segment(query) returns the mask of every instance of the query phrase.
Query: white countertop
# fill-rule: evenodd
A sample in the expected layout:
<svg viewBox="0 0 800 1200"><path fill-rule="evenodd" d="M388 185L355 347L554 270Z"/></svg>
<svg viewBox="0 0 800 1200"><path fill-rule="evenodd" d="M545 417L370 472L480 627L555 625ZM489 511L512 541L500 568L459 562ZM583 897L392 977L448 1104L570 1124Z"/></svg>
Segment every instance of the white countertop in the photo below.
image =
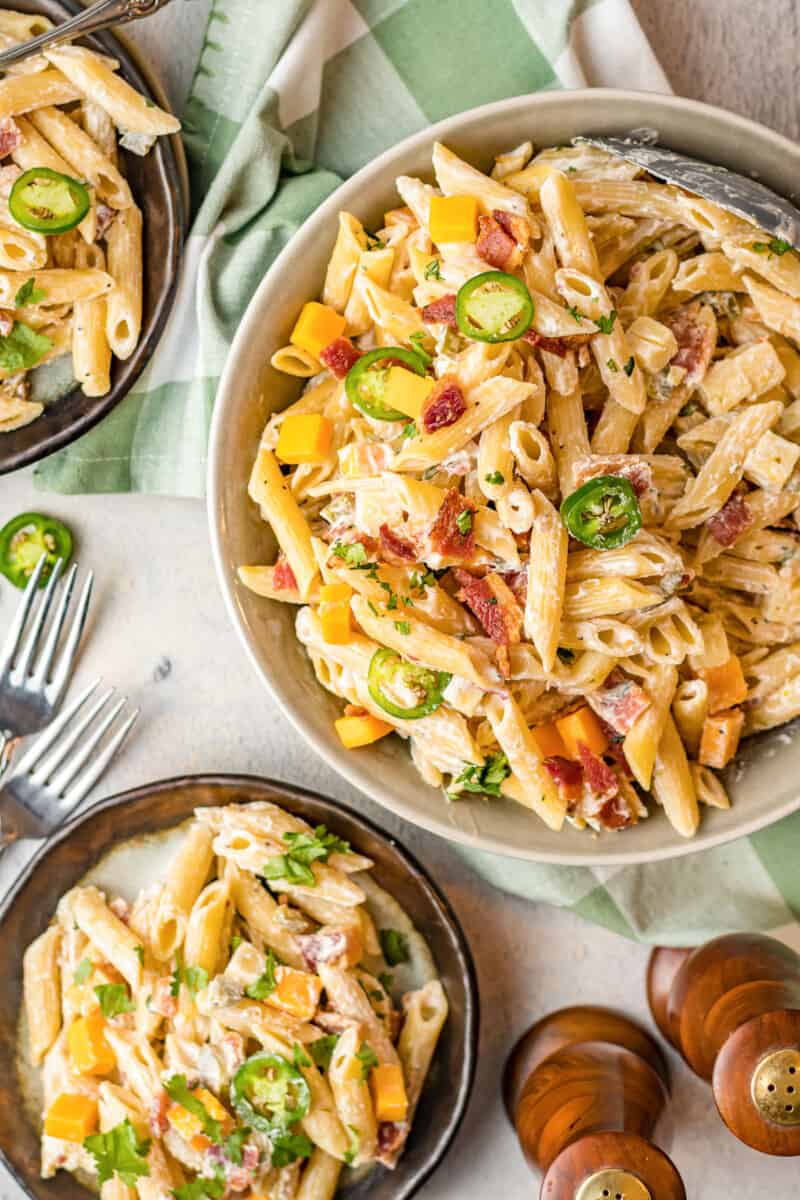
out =
<svg viewBox="0 0 800 1200"><path fill-rule="evenodd" d="M94 566L99 581L79 678L101 674L143 708L143 716L131 742L95 797L157 779L195 772L244 772L281 778L328 794L359 808L394 833L427 865L453 904L476 954L484 1016L479 1071L473 1101L455 1148L421 1195L427 1200L482 1200L487 1193L509 1200L529 1200L539 1189L522 1159L501 1107L499 1086L505 1055L518 1034L534 1019L564 1005L585 1001L616 1006L647 1022L644 983L647 950L557 910L508 898L474 877L445 842L401 824L334 776L291 728L258 683L228 625L209 557L204 508L198 503L137 496L74 498L44 496L35 490L28 471L0 481L0 524L19 511L44 508L66 519L78 536L80 562ZM792 75L798 52L797 0L636 0L666 65L684 70L677 48L690 46L693 60L704 62L710 99L759 116L788 132L796 114ZM709 1090L670 1053L674 1074L673 1101L658 1138L680 1167L690 1199L789 1200L797 1195L798 1164L750 1153L725 1131L714 1110ZM177 0L136 36L164 64L164 46L181 47L180 59L170 58L164 72L176 103L186 91L209 0ZM751 69L776 45L765 40L771 28L780 42L771 75ZM18 595L0 587L0 629L5 625ZM0 1198L20 1200L16 1186L0 1174ZM15 848L2 865L5 878L23 848ZM723 54L727 67L716 76L708 62ZM697 77L672 76L689 91ZM774 23L780 9L786 19L781 29ZM730 69L732 54L741 70Z"/></svg>

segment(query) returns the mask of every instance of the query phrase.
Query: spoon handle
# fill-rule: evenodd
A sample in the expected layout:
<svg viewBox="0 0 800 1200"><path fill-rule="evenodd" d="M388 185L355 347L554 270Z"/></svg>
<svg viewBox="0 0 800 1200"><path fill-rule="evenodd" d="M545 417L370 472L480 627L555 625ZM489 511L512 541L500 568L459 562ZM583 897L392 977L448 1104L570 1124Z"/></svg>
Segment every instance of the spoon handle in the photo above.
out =
<svg viewBox="0 0 800 1200"><path fill-rule="evenodd" d="M92 7L41 35L0 55L0 71L30 56L63 43L94 34L113 26L125 24L153 14L165 6L171 0L100 0Z"/></svg>

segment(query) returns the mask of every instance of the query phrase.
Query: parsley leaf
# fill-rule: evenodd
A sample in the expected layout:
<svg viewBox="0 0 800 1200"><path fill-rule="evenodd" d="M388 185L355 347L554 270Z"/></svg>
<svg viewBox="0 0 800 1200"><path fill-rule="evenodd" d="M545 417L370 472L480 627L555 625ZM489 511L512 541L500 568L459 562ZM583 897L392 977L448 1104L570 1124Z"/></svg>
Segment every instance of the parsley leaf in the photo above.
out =
<svg viewBox="0 0 800 1200"><path fill-rule="evenodd" d="M504 475L498 470L492 472L485 475L485 481L490 484L497 485L502 485L505 481Z"/></svg>
<svg viewBox="0 0 800 1200"><path fill-rule="evenodd" d="M608 316L602 316L596 319L596 323L601 333L609 334L612 332L618 313L615 308Z"/></svg>
<svg viewBox="0 0 800 1200"><path fill-rule="evenodd" d="M355 1057L361 1062L361 1075L362 1081L367 1081L371 1070L379 1065L379 1061L374 1051L370 1045L366 1042L361 1044L360 1048Z"/></svg>
<svg viewBox="0 0 800 1200"><path fill-rule="evenodd" d="M94 991L98 999L103 1015L107 1018L112 1018L118 1015L134 1011L136 1006L129 997L125 985L121 984L106 984L95 987Z"/></svg>
<svg viewBox="0 0 800 1200"><path fill-rule="evenodd" d="M780 257L794 248L791 243L781 238L774 238L767 242L756 242L752 243L751 248L758 253L767 253L774 254Z"/></svg>
<svg viewBox="0 0 800 1200"><path fill-rule="evenodd" d="M407 439L418 435L418 430L416 422L412 421L403 426L402 435L403 439Z"/></svg>
<svg viewBox="0 0 800 1200"><path fill-rule="evenodd" d="M226 1189L226 1183L223 1175L219 1170L213 1178L198 1176L192 1181L171 1190L171 1194L178 1200L203 1200L207 1198L211 1200L216 1200L223 1195Z"/></svg>
<svg viewBox="0 0 800 1200"><path fill-rule="evenodd" d="M619 368L616 362L613 358L609 358L606 364L609 370L613 372L618 372Z"/></svg>
<svg viewBox="0 0 800 1200"><path fill-rule="evenodd" d="M439 259L433 259L427 263L424 272L424 278L427 280L435 279L436 280L441 280L440 263Z"/></svg>
<svg viewBox="0 0 800 1200"><path fill-rule="evenodd" d="M93 971L93 963L87 958L83 958L79 963L73 975L73 980L76 985L83 984L91 975Z"/></svg>
<svg viewBox="0 0 800 1200"><path fill-rule="evenodd" d="M460 533L466 537L472 529L473 523L473 513L471 509L464 509L456 517L455 523Z"/></svg>
<svg viewBox="0 0 800 1200"><path fill-rule="evenodd" d="M313 1151L313 1144L305 1134L288 1133L271 1134L270 1139L272 1146L272 1155L271 1162L273 1167L284 1167L301 1158L309 1158Z"/></svg>
<svg viewBox="0 0 800 1200"><path fill-rule="evenodd" d="M265 970L259 978L245 988L245 995L254 1000L263 1000L277 988L276 965L276 960L271 950L266 953Z"/></svg>
<svg viewBox="0 0 800 1200"><path fill-rule="evenodd" d="M360 1135L357 1129L353 1125L348 1125L347 1128L350 1133L350 1146L343 1156L345 1163L349 1166L353 1164L360 1150Z"/></svg>
<svg viewBox="0 0 800 1200"><path fill-rule="evenodd" d="M0 338L0 369L15 372L30 369L43 359L49 351L53 349L53 344L50 339L21 322L15 322L10 334Z"/></svg>
<svg viewBox="0 0 800 1200"><path fill-rule="evenodd" d="M146 1159L150 1146L150 1140L140 1142L130 1121L127 1117L123 1122L104 1133L90 1135L83 1140L83 1147L93 1156L98 1176L98 1181L101 1185L116 1176L128 1187L135 1187L138 1178L149 1176L150 1170Z"/></svg>
<svg viewBox="0 0 800 1200"><path fill-rule="evenodd" d="M506 756L502 752L488 757L482 767L475 764L467 764L462 772L453 782L454 789L458 792L467 792L500 796L500 786L510 773L510 767Z"/></svg>
<svg viewBox="0 0 800 1200"><path fill-rule="evenodd" d="M635 361L632 355L624 365L623 370L628 377L632 376L635 366Z"/></svg>
<svg viewBox="0 0 800 1200"><path fill-rule="evenodd" d="M574 306L567 306L567 310L576 322L580 323L583 319L583 314Z"/></svg>
<svg viewBox="0 0 800 1200"><path fill-rule="evenodd" d="M289 845L289 849L285 854L276 856L270 859L261 872L265 879L286 879L290 882L312 887L316 885L316 880L311 869L311 863L318 860L326 862L332 853L347 853L350 849L349 843L328 832L324 825L320 825L311 833L289 833L284 836L284 841ZM397 608L397 600L391 593L390 585L381 583L391 595L388 608Z"/></svg>
<svg viewBox="0 0 800 1200"><path fill-rule="evenodd" d="M329 1068L334 1051L339 1039L339 1035L331 1034L321 1038L308 1045L308 1050L314 1062L320 1069L325 1070Z"/></svg>
<svg viewBox="0 0 800 1200"><path fill-rule="evenodd" d="M37 288L35 278L31 277L22 285L16 294L15 299L15 307L20 308L29 304L34 305L41 303L47 296L47 291Z"/></svg>
<svg viewBox="0 0 800 1200"><path fill-rule="evenodd" d="M251 1132L250 1128L245 1126L236 1129L223 1141L224 1151L227 1158L233 1163L241 1166L243 1145L247 1137Z"/></svg>
<svg viewBox="0 0 800 1200"><path fill-rule="evenodd" d="M181 954L176 952L176 964L171 979L170 992L173 997L179 996L180 984L184 984L192 997L199 991L207 987L209 980L207 971L199 967L184 967Z"/></svg>
<svg viewBox="0 0 800 1200"><path fill-rule="evenodd" d="M408 961L410 957L406 935L397 930L389 928L380 930L379 937L382 953L387 964L393 967Z"/></svg>
<svg viewBox="0 0 800 1200"><path fill-rule="evenodd" d="M273 856L262 868L261 874L265 880L285 880L290 883L312 887L316 886L316 880L309 866L296 860L289 854Z"/></svg>
<svg viewBox="0 0 800 1200"><path fill-rule="evenodd" d="M186 1077L182 1075L174 1075L164 1082L164 1087L169 1097L187 1111L200 1120L204 1134L213 1142L219 1144L222 1140L222 1134L221 1123L210 1115L205 1106L188 1087Z"/></svg>
<svg viewBox="0 0 800 1200"><path fill-rule="evenodd" d="M342 559L350 567L357 568L366 564L367 558L366 551L362 542L358 542L347 544L338 542L333 545L333 554Z"/></svg>
<svg viewBox="0 0 800 1200"><path fill-rule="evenodd" d="M409 621L395 621L394 625L398 632L406 636L411 633L411 627Z"/></svg>

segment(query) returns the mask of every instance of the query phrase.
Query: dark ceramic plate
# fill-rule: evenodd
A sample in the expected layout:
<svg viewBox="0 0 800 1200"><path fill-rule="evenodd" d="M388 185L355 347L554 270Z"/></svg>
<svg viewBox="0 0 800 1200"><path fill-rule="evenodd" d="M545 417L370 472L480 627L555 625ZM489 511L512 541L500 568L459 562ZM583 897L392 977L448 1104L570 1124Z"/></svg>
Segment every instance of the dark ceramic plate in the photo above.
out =
<svg viewBox="0 0 800 1200"><path fill-rule="evenodd" d="M179 134L171 138L161 138L147 157L124 154L124 167L136 199L144 214L144 309L141 341L127 362L113 361L110 392L106 396L88 399L78 387L50 405L38 419L23 428L0 435L0 475L39 460L68 444L93 427L127 394L151 358L174 301L179 260L186 227L187 208L185 160ZM85 43L118 59L122 75L145 96L166 108L166 100L159 86L118 39L104 32ZM59 23L83 10L78 0L14 0L13 6L16 11L40 13Z"/></svg>
<svg viewBox="0 0 800 1200"><path fill-rule="evenodd" d="M197 776L149 785L104 801L68 824L38 851L0 909L0 1153L19 1183L34 1200L72 1200L90 1194L65 1171L48 1180L39 1179L39 1138L26 1116L16 1061L17 1024L22 1001L22 958L26 946L46 928L62 894L72 887L118 842L179 825L196 807L270 799L315 825L322 823L375 861L375 880L400 903L430 948L449 1001L450 1012L417 1113L406 1151L393 1173L379 1167L339 1193L352 1200L410 1200L444 1157L463 1117L472 1085L476 1061L479 1017L477 985L470 951L457 919L420 864L364 817L334 802L290 786L245 776Z"/></svg>

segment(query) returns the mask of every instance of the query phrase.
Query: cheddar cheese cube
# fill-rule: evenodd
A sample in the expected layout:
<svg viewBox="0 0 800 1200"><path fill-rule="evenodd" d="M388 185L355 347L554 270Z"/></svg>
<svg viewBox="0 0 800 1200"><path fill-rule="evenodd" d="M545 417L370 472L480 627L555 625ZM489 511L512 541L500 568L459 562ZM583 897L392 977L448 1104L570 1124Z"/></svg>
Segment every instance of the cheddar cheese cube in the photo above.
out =
<svg viewBox="0 0 800 1200"><path fill-rule="evenodd" d="M608 747L608 740L597 717L589 707L585 705L554 722L564 744L568 758L580 760L579 744L583 744L595 755L602 755Z"/></svg>
<svg viewBox="0 0 800 1200"><path fill-rule="evenodd" d="M172 1102L167 1110L166 1117L171 1127L195 1149L201 1152L211 1144L203 1132L203 1122L200 1117L190 1112L177 1102ZM193 1097L201 1103L210 1117L220 1123L224 1133L229 1133L235 1123L229 1112L208 1089L201 1087L192 1090Z"/></svg>
<svg viewBox="0 0 800 1200"><path fill-rule="evenodd" d="M338 735L345 748L353 749L365 746L375 742L393 732L393 727L370 714L366 714L358 716L346 716L336 720L334 724Z"/></svg>
<svg viewBox="0 0 800 1200"><path fill-rule="evenodd" d="M320 601L319 613L322 636L326 643L339 645L349 643L352 639L352 630L350 602L354 590L346 583L335 583L321 586L320 591Z"/></svg>
<svg viewBox="0 0 800 1200"><path fill-rule="evenodd" d="M382 1064L373 1068L370 1075L370 1084L376 1118L378 1122L404 1122L408 1113L408 1100L401 1067L396 1064Z"/></svg>
<svg viewBox="0 0 800 1200"><path fill-rule="evenodd" d="M727 661L719 666L702 669L698 672L707 685L708 693L708 712L714 714L742 703L747 698L748 690L739 658L732 654Z"/></svg>
<svg viewBox="0 0 800 1200"><path fill-rule="evenodd" d="M308 302L304 306L290 337L290 343L318 358L323 349L343 334L346 326L346 319L329 306L316 302Z"/></svg>
<svg viewBox="0 0 800 1200"><path fill-rule="evenodd" d="M533 740L543 758L554 757L568 757L566 748L561 735L553 722L534 727L530 731Z"/></svg>
<svg viewBox="0 0 800 1200"><path fill-rule="evenodd" d="M68 1049L73 1068L78 1074L97 1076L109 1075L117 1065L114 1052L104 1036L105 1021L99 1008L91 1010L88 1014L73 1021L67 1032Z"/></svg>
<svg viewBox="0 0 800 1200"><path fill-rule="evenodd" d="M423 406L435 386L435 380L398 366L392 366L388 371L381 400L385 407L398 410L415 421L420 418Z"/></svg>
<svg viewBox="0 0 800 1200"><path fill-rule="evenodd" d="M478 203L476 197L465 195L431 197L429 213L429 230L432 241L436 244L452 242L475 242L477 238L478 222Z"/></svg>
<svg viewBox="0 0 800 1200"><path fill-rule="evenodd" d="M60 1093L49 1109L44 1118L44 1133L48 1136L71 1142L80 1143L96 1130L98 1122L98 1102L85 1094Z"/></svg>
<svg viewBox="0 0 800 1200"><path fill-rule="evenodd" d="M276 968L277 987L267 998L267 1002L301 1021L311 1021L318 1008L322 991L322 982L317 975L283 966Z"/></svg>
<svg viewBox="0 0 800 1200"><path fill-rule="evenodd" d="M311 464L324 463L329 453L333 436L333 423L322 414L288 414L281 424L276 452L276 456L283 462L290 465Z"/></svg>

